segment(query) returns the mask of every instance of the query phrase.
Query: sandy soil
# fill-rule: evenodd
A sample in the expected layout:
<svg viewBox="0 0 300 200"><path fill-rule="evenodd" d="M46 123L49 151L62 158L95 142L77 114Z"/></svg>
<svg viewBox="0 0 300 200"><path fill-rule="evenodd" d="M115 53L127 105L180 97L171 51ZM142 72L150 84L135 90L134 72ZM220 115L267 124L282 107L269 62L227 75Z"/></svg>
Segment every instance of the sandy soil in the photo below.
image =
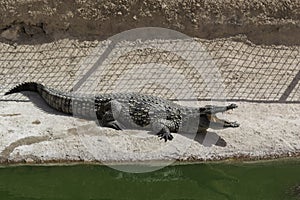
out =
<svg viewBox="0 0 300 200"><path fill-rule="evenodd" d="M51 1L37 0L21 1L9 0L0 2L0 29L1 37L9 40L23 42L27 43L33 36L35 42L52 38L66 37L66 35L84 38L95 36L105 38L126 30L139 27L154 26L168 28L179 31L188 35L208 39L231 36L239 34L245 34L253 42L259 44L300 44L300 2L296 0L201 0L142 0L107 0L103 1L81 0L69 1L55 0Z"/></svg>

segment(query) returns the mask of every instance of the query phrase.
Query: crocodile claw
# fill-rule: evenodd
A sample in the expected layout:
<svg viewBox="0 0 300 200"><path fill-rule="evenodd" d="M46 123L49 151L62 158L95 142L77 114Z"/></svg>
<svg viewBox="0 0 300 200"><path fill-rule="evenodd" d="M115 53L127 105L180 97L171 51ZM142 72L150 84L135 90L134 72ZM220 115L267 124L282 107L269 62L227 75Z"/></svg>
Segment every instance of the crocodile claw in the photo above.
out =
<svg viewBox="0 0 300 200"><path fill-rule="evenodd" d="M231 127L235 128L240 126L240 124L236 122L232 122L231 125Z"/></svg>
<svg viewBox="0 0 300 200"><path fill-rule="evenodd" d="M227 106L227 110L231 110L232 109L238 108L239 107L235 104L229 104L231 105Z"/></svg>
<svg viewBox="0 0 300 200"><path fill-rule="evenodd" d="M160 140L164 139L166 143L168 140L172 140L173 138L173 137L170 133L164 132L156 134L158 135L159 138L160 136Z"/></svg>
<svg viewBox="0 0 300 200"><path fill-rule="evenodd" d="M236 128L240 126L240 124L236 122L227 122L224 124L224 127L228 128L226 127Z"/></svg>

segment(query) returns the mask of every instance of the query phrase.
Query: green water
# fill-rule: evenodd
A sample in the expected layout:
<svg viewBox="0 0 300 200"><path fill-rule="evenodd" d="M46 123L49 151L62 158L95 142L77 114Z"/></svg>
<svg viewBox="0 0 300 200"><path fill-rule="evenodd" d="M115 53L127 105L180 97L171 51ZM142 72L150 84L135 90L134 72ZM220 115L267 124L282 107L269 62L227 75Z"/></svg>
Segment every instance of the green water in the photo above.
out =
<svg viewBox="0 0 300 200"><path fill-rule="evenodd" d="M67 199L100 199L131 199L167 199L186 200L197 199L214 200L235 199L239 200L246 199L256 200L261 199L299 199L300 195L295 189L296 185L300 184L300 161L277 161L277 162L253 164L194 164L174 166L170 166L154 172L141 174L133 174L117 171L106 166L88 165L66 166L23 166L5 167L0 169L0 200L8 200Z"/></svg>

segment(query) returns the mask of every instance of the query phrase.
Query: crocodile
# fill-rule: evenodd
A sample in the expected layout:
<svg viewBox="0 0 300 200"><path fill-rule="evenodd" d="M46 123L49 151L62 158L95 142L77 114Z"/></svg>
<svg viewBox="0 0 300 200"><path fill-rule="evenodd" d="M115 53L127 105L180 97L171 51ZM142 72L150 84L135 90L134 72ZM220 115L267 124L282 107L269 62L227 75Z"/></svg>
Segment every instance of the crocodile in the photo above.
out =
<svg viewBox="0 0 300 200"><path fill-rule="evenodd" d="M27 91L37 92L45 101L49 106L63 113L88 119L96 119L100 126L112 128L117 130L130 129L141 129L153 132L165 141L172 140L174 136L170 133L206 133L208 128L217 129L221 129L230 127L235 128L240 126L237 122L230 122L223 119L219 119L215 114L237 108L237 104L231 104L227 106L223 106L207 105L203 107L195 107L183 106L169 100L155 96L135 93L107 93L95 95L90 95L76 94L72 92L62 92L46 86L40 83L34 82L25 82L15 86L4 95Z"/></svg>

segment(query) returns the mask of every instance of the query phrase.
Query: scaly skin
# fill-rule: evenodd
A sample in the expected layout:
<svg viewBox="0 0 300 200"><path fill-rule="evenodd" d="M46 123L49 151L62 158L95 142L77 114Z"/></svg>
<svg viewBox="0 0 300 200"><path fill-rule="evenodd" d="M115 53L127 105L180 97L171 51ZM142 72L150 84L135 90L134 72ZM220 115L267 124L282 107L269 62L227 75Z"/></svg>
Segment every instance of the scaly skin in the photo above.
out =
<svg viewBox="0 0 300 200"><path fill-rule="evenodd" d="M224 112L238 107L234 104L227 106L213 106L209 105L199 108L182 106L162 98L149 95L130 93L101 94L94 96L89 95L85 96L70 93L66 93L55 90L38 83L32 82L28 82L17 85L5 94L6 95L24 91L33 91L38 93L46 102L49 106L61 112L68 114L85 118L97 118L101 126L113 128L118 130L127 129L141 129L155 132L160 138L166 141L174 139L171 132L177 133L184 132L205 132L208 128L219 129L231 127L235 128L240 125L235 122L229 122L216 117L216 113Z"/></svg>

